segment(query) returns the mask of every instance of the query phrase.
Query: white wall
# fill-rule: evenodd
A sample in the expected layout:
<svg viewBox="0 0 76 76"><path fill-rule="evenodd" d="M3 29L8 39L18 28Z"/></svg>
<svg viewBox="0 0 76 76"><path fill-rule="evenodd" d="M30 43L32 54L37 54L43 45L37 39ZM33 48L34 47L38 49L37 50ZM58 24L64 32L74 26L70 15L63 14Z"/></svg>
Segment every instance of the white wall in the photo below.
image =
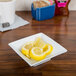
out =
<svg viewBox="0 0 76 76"><path fill-rule="evenodd" d="M16 10L19 11L27 10L31 10L31 3L36 0L17 0L16 3ZM71 1L69 5L69 9L72 10L76 10L76 0L71 0Z"/></svg>
<svg viewBox="0 0 76 76"><path fill-rule="evenodd" d="M69 9L72 10L76 10L76 0L71 0L71 1L69 5Z"/></svg>

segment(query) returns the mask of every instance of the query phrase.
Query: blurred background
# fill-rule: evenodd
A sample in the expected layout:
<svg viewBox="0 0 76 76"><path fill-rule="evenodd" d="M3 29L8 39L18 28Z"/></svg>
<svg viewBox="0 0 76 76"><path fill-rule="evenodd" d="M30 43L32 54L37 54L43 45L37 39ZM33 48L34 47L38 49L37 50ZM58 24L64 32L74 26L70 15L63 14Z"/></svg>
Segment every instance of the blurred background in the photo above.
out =
<svg viewBox="0 0 76 76"><path fill-rule="evenodd" d="M37 1L35 0L17 0L16 3L16 10L19 11L30 11L31 9L31 4L33 1ZM76 0L71 0L70 4L69 5L69 10L73 10L72 11L76 10Z"/></svg>

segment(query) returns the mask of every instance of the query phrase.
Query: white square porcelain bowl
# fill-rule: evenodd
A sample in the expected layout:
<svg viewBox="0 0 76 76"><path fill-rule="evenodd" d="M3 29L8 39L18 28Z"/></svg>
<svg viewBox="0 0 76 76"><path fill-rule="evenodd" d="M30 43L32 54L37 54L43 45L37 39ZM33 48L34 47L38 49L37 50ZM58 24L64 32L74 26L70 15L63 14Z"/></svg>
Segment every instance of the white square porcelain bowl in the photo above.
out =
<svg viewBox="0 0 76 76"><path fill-rule="evenodd" d="M64 53L68 51L67 50L59 44L52 39L46 35L42 33L38 33L38 34L33 35L19 40L9 43L9 45L19 56L31 66L35 66L39 65L48 61L52 58L59 55ZM29 41L34 41L37 37L41 37L44 41L52 45L53 47L53 52L44 59L45 60L37 61L33 60L28 58L21 53L21 49L22 45L28 42Z"/></svg>

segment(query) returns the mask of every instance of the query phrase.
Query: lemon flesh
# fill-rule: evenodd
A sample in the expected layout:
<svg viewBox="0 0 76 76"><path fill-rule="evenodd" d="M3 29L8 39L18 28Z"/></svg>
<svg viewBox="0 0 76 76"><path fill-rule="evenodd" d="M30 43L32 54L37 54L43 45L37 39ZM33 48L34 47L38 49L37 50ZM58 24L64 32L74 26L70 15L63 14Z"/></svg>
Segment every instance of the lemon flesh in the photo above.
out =
<svg viewBox="0 0 76 76"><path fill-rule="evenodd" d="M23 54L29 58L30 58L30 50L31 50L33 46L33 42L29 42L23 45L25 46L22 47L22 51L21 51Z"/></svg>
<svg viewBox="0 0 76 76"><path fill-rule="evenodd" d="M52 45L48 44L46 44L46 45L43 49L43 53L44 51L46 55L52 54L50 53L54 50L53 49Z"/></svg>
<svg viewBox="0 0 76 76"><path fill-rule="evenodd" d="M35 47L31 49L33 50L30 51L30 57L35 60L38 61L45 59L46 55L43 51L44 50L38 47Z"/></svg>
<svg viewBox="0 0 76 76"><path fill-rule="evenodd" d="M36 40L34 42L34 46L37 47L44 48L46 44L39 36L37 39L36 37Z"/></svg>

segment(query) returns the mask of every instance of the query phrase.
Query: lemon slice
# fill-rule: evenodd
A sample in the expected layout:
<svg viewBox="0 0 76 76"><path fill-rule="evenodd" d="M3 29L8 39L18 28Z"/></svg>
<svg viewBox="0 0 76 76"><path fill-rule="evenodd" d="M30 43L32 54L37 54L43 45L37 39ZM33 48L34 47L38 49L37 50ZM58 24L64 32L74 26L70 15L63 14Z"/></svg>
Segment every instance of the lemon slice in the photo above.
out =
<svg viewBox="0 0 76 76"><path fill-rule="evenodd" d="M38 61L43 60L46 56L44 52L42 51L44 50L39 47L35 47L31 49L33 50L30 51L30 57L35 60Z"/></svg>
<svg viewBox="0 0 76 76"><path fill-rule="evenodd" d="M46 44L39 36L37 39L36 37L36 40L34 42L34 46L37 47L44 48Z"/></svg>
<svg viewBox="0 0 76 76"><path fill-rule="evenodd" d="M48 44L43 48L43 52L47 53L45 54L48 55L53 51L53 49L52 45Z"/></svg>
<svg viewBox="0 0 76 76"><path fill-rule="evenodd" d="M33 46L33 42L29 42L25 44L24 44L22 48L22 51L21 52L29 58L30 58L30 54L29 56L30 50L31 50Z"/></svg>

